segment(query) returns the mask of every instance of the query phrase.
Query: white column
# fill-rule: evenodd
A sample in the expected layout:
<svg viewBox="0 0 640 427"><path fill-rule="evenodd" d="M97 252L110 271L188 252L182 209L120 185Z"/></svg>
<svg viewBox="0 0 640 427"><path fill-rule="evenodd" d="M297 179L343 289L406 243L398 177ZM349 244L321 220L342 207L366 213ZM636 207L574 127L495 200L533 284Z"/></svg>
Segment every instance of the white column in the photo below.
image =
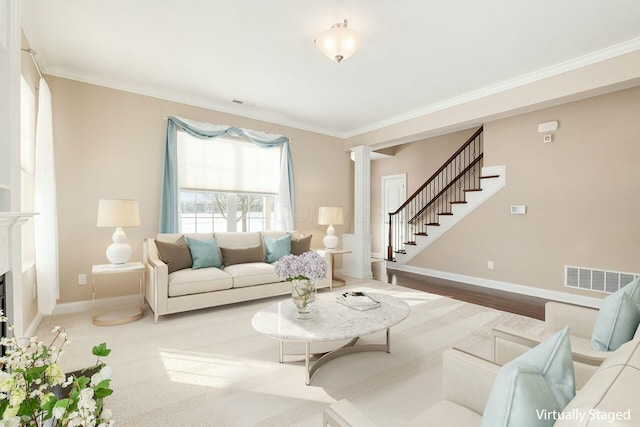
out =
<svg viewBox="0 0 640 427"><path fill-rule="evenodd" d="M370 278L373 276L371 268L370 193L370 168L372 147L361 145L350 149L355 153L354 194L354 234L345 234L343 237L343 244L345 249L352 251L351 254L344 255L344 260L343 271L345 275L362 279Z"/></svg>
<svg viewBox="0 0 640 427"><path fill-rule="evenodd" d="M0 95L0 153L0 212L17 211L21 210L20 179L20 80L21 39L20 34L20 0L1 0L0 5ZM19 228L10 228L2 239L6 238L9 250L9 271L6 278L6 290L7 316L13 323L15 327L14 334L20 337L24 331L24 314L22 292L21 232Z"/></svg>

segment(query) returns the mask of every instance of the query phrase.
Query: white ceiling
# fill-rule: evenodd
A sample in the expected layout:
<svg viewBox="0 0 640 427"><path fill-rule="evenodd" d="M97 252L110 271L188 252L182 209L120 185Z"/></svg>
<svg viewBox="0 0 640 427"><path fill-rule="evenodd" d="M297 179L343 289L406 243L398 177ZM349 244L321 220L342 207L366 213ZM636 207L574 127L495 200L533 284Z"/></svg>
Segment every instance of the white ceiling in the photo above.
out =
<svg viewBox="0 0 640 427"><path fill-rule="evenodd" d="M640 49L640 0L395 0L324 1L301 0L21 0L23 29L44 73L182 102L345 138L395 122L493 87L496 91L516 79L529 81L564 70ZM351 28L361 33L362 45L353 57L338 64L323 56L314 46L314 36L346 18ZM234 99L243 100L245 105L233 104Z"/></svg>

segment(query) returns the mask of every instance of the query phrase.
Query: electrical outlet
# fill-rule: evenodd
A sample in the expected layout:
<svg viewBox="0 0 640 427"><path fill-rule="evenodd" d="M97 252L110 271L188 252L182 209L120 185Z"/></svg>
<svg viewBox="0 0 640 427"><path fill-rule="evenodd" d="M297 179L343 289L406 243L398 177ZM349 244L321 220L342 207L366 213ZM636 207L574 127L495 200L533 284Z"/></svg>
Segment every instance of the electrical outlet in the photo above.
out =
<svg viewBox="0 0 640 427"><path fill-rule="evenodd" d="M78 285L86 285L87 283L87 278L86 274L78 274Z"/></svg>
<svg viewBox="0 0 640 427"><path fill-rule="evenodd" d="M494 270L494 265L493 261L489 260L487 266L487 268L492 270L493 268Z"/></svg>

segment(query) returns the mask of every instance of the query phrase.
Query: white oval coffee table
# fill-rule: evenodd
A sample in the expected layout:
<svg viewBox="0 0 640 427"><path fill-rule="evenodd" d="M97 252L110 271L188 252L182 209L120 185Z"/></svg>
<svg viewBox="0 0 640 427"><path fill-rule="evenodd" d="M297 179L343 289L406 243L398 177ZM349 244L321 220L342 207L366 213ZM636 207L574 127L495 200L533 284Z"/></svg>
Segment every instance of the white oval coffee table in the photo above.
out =
<svg viewBox="0 0 640 427"><path fill-rule="evenodd" d="M253 316L252 325L256 331L279 340L280 354L280 364L284 361L283 341L305 342L306 385L309 385L312 377L323 364L342 355L366 351L381 351L390 352L390 328L405 319L410 313L410 306L402 299L382 294L366 292L374 299L381 303L380 307L364 311L360 311L341 304L335 300L339 293L318 294L314 317L307 319L296 318L297 311L291 300L275 303L261 310ZM310 362L310 342L339 341L337 340L351 339L347 344L324 354L311 367ZM356 345L359 337L386 330L386 342L382 344L366 344Z"/></svg>

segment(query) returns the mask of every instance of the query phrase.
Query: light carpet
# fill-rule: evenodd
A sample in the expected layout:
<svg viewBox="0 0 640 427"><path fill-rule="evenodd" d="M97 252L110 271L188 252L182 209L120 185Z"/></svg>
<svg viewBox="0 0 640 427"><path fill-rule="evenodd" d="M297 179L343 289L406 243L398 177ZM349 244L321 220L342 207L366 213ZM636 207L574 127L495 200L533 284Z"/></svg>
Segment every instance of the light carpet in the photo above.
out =
<svg viewBox="0 0 640 427"><path fill-rule="evenodd" d="M92 364L91 347L105 341L113 351L106 360L113 368L112 395L106 400L120 426L321 426L323 408L345 397L382 426L400 426L441 398L441 363L443 350L454 347L491 359L490 329L500 324L537 333L542 333L543 323L538 320L377 281L350 280L346 288L334 289L336 294L349 288L389 294L405 299L411 305L411 313L403 322L391 328L391 353L377 352L356 353L333 360L319 369L308 387L304 384L304 359L288 357L285 364L278 363L278 342L253 330L250 320L259 309L287 297L278 297L161 317L156 325L148 308L143 318L130 324L108 327L93 326L90 313L54 316L43 320L36 334L41 339L51 337L51 329L56 325L64 326L71 341L61 361L64 371L72 371ZM384 342L384 333L364 337L365 342Z"/></svg>

